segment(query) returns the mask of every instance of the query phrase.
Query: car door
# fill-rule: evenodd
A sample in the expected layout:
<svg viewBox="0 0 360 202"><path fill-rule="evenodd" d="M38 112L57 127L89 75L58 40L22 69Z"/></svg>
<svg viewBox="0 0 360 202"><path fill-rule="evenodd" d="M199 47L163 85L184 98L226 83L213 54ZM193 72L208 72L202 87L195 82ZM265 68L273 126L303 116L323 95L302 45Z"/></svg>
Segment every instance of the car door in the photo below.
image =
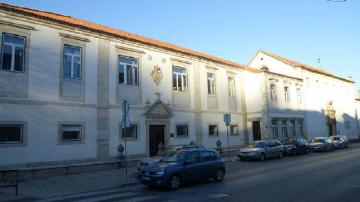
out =
<svg viewBox="0 0 360 202"><path fill-rule="evenodd" d="M206 151L201 151L202 171L203 177L206 178L213 176L216 169L216 163L213 161L215 160L213 156L210 151L208 151L204 150Z"/></svg>
<svg viewBox="0 0 360 202"><path fill-rule="evenodd" d="M184 161L184 163L182 171L182 176L185 181L197 180L202 178L202 164L199 151L189 151Z"/></svg>
<svg viewBox="0 0 360 202"><path fill-rule="evenodd" d="M265 147L266 157L273 158L275 156L274 151L274 145L272 140L268 141L267 140Z"/></svg>

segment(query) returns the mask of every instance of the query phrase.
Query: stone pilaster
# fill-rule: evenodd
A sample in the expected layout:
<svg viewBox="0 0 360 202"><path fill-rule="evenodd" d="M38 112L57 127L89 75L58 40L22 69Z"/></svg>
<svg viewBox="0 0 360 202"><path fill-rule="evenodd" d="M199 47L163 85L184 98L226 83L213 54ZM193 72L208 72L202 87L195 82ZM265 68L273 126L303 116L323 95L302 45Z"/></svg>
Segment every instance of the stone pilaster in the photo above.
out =
<svg viewBox="0 0 360 202"><path fill-rule="evenodd" d="M246 74L242 71L241 70L240 83L240 96L241 112L243 115L243 122L242 124L243 128L244 140L244 144L247 145L249 144L249 137L248 128L247 111L246 102L245 81L244 74Z"/></svg>
<svg viewBox="0 0 360 202"><path fill-rule="evenodd" d="M198 62L194 62L193 66L194 78L194 101L195 121L195 127L196 143L198 144L202 144L203 142L202 120L202 115L201 110L202 112L201 105L201 95L200 76L200 66Z"/></svg>
<svg viewBox="0 0 360 202"><path fill-rule="evenodd" d="M109 103L109 99L108 95L109 89L109 67L110 63L109 58L109 41L104 39L99 39L98 52L97 78L97 159L105 159L109 157L109 140L110 136L109 131L109 111L108 107Z"/></svg>

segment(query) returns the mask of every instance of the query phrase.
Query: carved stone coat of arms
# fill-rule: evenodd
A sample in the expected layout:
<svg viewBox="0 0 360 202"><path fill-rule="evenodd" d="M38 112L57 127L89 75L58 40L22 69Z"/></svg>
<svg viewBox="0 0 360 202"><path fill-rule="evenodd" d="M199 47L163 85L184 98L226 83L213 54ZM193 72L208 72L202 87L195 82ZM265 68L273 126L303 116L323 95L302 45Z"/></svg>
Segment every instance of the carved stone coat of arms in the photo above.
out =
<svg viewBox="0 0 360 202"><path fill-rule="evenodd" d="M163 73L161 69L158 65L156 65L151 72L151 75L155 84L158 86L160 83L163 77Z"/></svg>

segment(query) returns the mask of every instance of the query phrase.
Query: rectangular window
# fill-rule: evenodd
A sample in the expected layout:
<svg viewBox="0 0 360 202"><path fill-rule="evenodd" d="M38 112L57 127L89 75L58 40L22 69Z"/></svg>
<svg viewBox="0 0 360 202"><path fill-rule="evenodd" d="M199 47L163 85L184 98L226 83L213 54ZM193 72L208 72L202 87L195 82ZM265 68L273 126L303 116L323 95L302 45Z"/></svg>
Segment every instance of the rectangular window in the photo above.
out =
<svg viewBox="0 0 360 202"><path fill-rule="evenodd" d="M279 137L278 130L277 120L272 120L271 125L273 138L276 139Z"/></svg>
<svg viewBox="0 0 360 202"><path fill-rule="evenodd" d="M291 120L290 123L290 130L291 134L290 135L291 137L295 137L296 135L295 125L295 121L293 120Z"/></svg>
<svg viewBox="0 0 360 202"><path fill-rule="evenodd" d="M184 124L178 124L180 125L176 125L176 136L179 137L187 137L188 135L188 125Z"/></svg>
<svg viewBox="0 0 360 202"><path fill-rule="evenodd" d="M215 95L216 91L215 93L215 74L213 73L209 73L208 71L207 76L207 81L208 91L208 95Z"/></svg>
<svg viewBox="0 0 360 202"><path fill-rule="evenodd" d="M228 81L229 95L231 97L235 97L235 91L236 93L235 88L235 79L232 77L228 77Z"/></svg>
<svg viewBox="0 0 360 202"><path fill-rule="evenodd" d="M21 144L23 141L23 125L21 124L0 124L0 144Z"/></svg>
<svg viewBox="0 0 360 202"><path fill-rule="evenodd" d="M24 70L25 60L25 37L15 35L7 34L4 33L2 37L1 62L1 69L9 71L20 72Z"/></svg>
<svg viewBox="0 0 360 202"><path fill-rule="evenodd" d="M64 78L73 79L81 79L81 48L79 47L69 45L65 44L64 46L63 65L63 73Z"/></svg>
<svg viewBox="0 0 360 202"><path fill-rule="evenodd" d="M218 126L216 125L209 125L209 136L218 136L219 135L218 132Z"/></svg>
<svg viewBox="0 0 360 202"><path fill-rule="evenodd" d="M82 141L82 132L83 134L82 125L80 124L62 124L61 127L61 141L64 142L77 142Z"/></svg>
<svg viewBox="0 0 360 202"><path fill-rule="evenodd" d="M303 121L302 120L298 120L298 124L297 124L299 135L300 136L304 137L303 136Z"/></svg>
<svg viewBox="0 0 360 202"><path fill-rule="evenodd" d="M230 128L230 134L234 136L238 135L238 126L236 125L231 125Z"/></svg>
<svg viewBox="0 0 360 202"><path fill-rule="evenodd" d="M283 138L287 138L288 137L287 128L287 121L281 121L281 125L282 133Z"/></svg>
<svg viewBox="0 0 360 202"><path fill-rule="evenodd" d="M179 67L177 66L173 66L173 90L175 91L186 92L187 90L187 73L185 68Z"/></svg>
<svg viewBox="0 0 360 202"><path fill-rule="evenodd" d="M271 84L270 87L270 96L271 100L277 100L277 99L276 85L275 84Z"/></svg>
<svg viewBox="0 0 360 202"><path fill-rule="evenodd" d="M284 94L285 102L289 102L290 101L289 92L289 87L285 86L287 87L284 87Z"/></svg>
<svg viewBox="0 0 360 202"><path fill-rule="evenodd" d="M137 139L137 124L130 124L130 127L125 130L125 128L124 128L121 130L122 134L123 135L121 135L124 140L124 138L131 139Z"/></svg>
<svg viewBox="0 0 360 202"><path fill-rule="evenodd" d="M302 103L302 100L301 89L299 88L296 89L297 103L300 104Z"/></svg>
<svg viewBox="0 0 360 202"><path fill-rule="evenodd" d="M119 57L118 76L118 83L121 84L126 85L130 85L137 86L138 84L138 59L130 57L120 55Z"/></svg>

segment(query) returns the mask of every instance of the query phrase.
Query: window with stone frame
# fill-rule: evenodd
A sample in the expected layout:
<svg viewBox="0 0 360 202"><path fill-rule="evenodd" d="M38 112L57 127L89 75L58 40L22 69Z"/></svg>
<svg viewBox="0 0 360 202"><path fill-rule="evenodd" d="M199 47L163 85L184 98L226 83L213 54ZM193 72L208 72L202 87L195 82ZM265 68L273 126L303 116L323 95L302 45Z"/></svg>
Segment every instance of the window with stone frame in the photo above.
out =
<svg viewBox="0 0 360 202"><path fill-rule="evenodd" d="M303 130L303 120L298 120L297 124L299 136L304 137Z"/></svg>
<svg viewBox="0 0 360 202"><path fill-rule="evenodd" d="M23 143L23 124L0 124L0 144L19 144Z"/></svg>
<svg viewBox="0 0 360 202"><path fill-rule="evenodd" d="M129 139L134 140L138 138L138 125L136 124L130 124L130 127L126 129L124 128L121 129L121 138L124 139Z"/></svg>
<svg viewBox="0 0 360 202"><path fill-rule="evenodd" d="M230 125L230 134L233 136L237 136L239 134L238 131L238 125Z"/></svg>
<svg viewBox="0 0 360 202"><path fill-rule="evenodd" d="M25 37L11 34L3 33L2 37L1 58L1 70L8 71L16 72L20 72L24 71L25 63L25 47L26 41Z"/></svg>
<svg viewBox="0 0 360 202"><path fill-rule="evenodd" d="M296 91L297 103L300 104L302 103L302 98L301 89L299 88L297 88Z"/></svg>
<svg viewBox="0 0 360 202"><path fill-rule="evenodd" d="M61 124L61 132L60 141L63 142L82 142L83 140L83 125L81 124Z"/></svg>
<svg viewBox="0 0 360 202"><path fill-rule="evenodd" d="M119 56L118 76L118 83L124 85L138 86L139 64L139 63L138 59L131 57L120 55Z"/></svg>
<svg viewBox="0 0 360 202"><path fill-rule="evenodd" d="M270 99L275 101L276 99L277 101L277 96L276 85L274 84L270 84Z"/></svg>
<svg viewBox="0 0 360 202"><path fill-rule="evenodd" d="M71 79L81 79L82 63L81 59L82 61L81 52L82 52L81 47L74 46L66 44L64 44L63 57L63 73L64 78Z"/></svg>
<svg viewBox="0 0 360 202"><path fill-rule="evenodd" d="M291 132L290 136L292 137L295 137L296 135L295 120L290 120L290 134Z"/></svg>
<svg viewBox="0 0 360 202"><path fill-rule="evenodd" d="M207 75L207 83L208 91L208 95L214 95L216 94L216 90L215 75L214 73L208 72Z"/></svg>
<svg viewBox="0 0 360 202"><path fill-rule="evenodd" d="M288 137L287 126L287 122L288 121L285 120L281 121L281 125L282 135L283 138L287 138Z"/></svg>
<svg viewBox="0 0 360 202"><path fill-rule="evenodd" d="M284 96L285 102L290 102L290 97L289 88L290 87L286 86L284 88Z"/></svg>
<svg viewBox="0 0 360 202"><path fill-rule="evenodd" d="M218 125L212 124L211 123L208 127L209 132L209 136L219 136L218 127Z"/></svg>
<svg viewBox="0 0 360 202"><path fill-rule="evenodd" d="M176 136L179 137L188 137L188 125L186 124L177 124L176 127Z"/></svg>
<svg viewBox="0 0 360 202"><path fill-rule="evenodd" d="M228 83L229 97L234 97L236 96L235 81L234 77L228 77Z"/></svg>
<svg viewBox="0 0 360 202"><path fill-rule="evenodd" d="M279 131L277 123L277 119L273 119L271 122L271 126L273 138L275 139L279 138Z"/></svg>
<svg viewBox="0 0 360 202"><path fill-rule="evenodd" d="M187 90L187 73L186 69L178 66L173 66L173 90L175 91L186 92Z"/></svg>

